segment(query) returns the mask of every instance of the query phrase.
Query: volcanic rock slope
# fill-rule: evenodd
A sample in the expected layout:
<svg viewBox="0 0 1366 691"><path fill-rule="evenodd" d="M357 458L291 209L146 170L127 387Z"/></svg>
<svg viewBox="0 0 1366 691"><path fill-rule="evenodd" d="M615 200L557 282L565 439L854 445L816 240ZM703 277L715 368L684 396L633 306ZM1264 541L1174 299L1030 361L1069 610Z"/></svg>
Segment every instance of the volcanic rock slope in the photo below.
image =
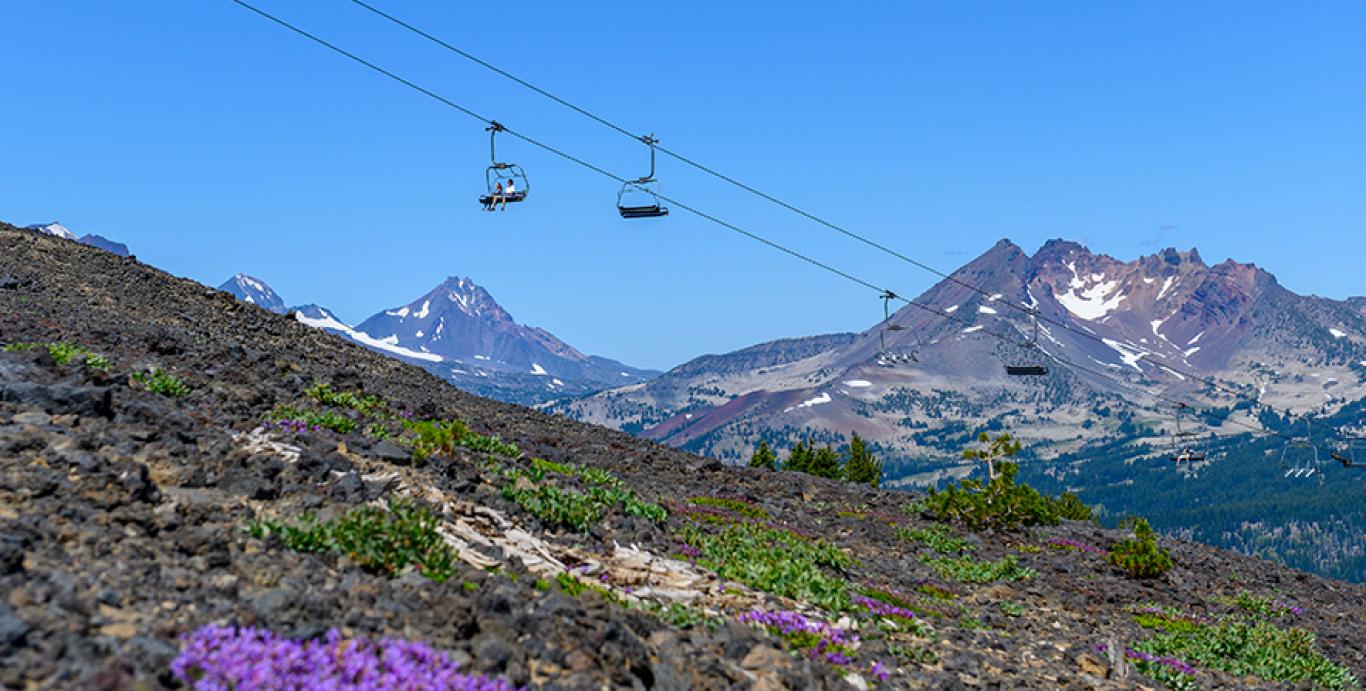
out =
<svg viewBox="0 0 1366 691"><path fill-rule="evenodd" d="M788 350L769 344L688 363L643 386L621 388L549 407L575 418L637 432L650 439L729 460L743 459L760 434L783 448L803 436L839 441L855 430L878 445L888 458L954 455L973 431L989 424L1028 434L1034 452L1061 453L1103 436L1118 424L1116 416L1100 421L1095 411L1125 409L1159 429L1172 426L1172 412L1156 410L1154 399L1089 372L1095 370L1142 387L1217 407L1231 407L1239 401L1226 390L1212 390L1181 372L1217 379L1222 386L1285 411L1332 410L1366 395L1366 318L1360 300L1343 302L1294 294L1257 266L1229 261L1209 267L1195 251L1167 250L1129 262L1093 253L1076 243L1053 239L1032 256L1004 240L914 300L930 309L906 305L892 315L886 332L880 322L859 335L774 342L822 344L822 348L790 358ZM1001 365L1030 356L1014 345L1034 334L1027 308L1071 329L1040 323L1037 342L1047 354L1080 366L1076 368L1043 358L1053 372L1043 378L1010 378ZM1246 409L1215 434L1246 433L1236 422L1256 422ZM889 354L915 357L891 367L879 365L884 339ZM1101 426L1083 433L1081 424L1089 419Z"/></svg>
<svg viewBox="0 0 1366 691"><path fill-rule="evenodd" d="M1190 543L1163 539L1177 565L1162 578L1132 581L1089 552L1039 548L1052 539L1108 547L1124 534L1073 521L1017 533L957 533L979 561L1015 557L1036 576L981 585L948 580L924 561L935 555L897 532L928 526L920 514L903 510L914 496L791 474L734 468L620 433L461 393L422 369L390 359L209 288L103 252L0 225L0 342L78 343L109 360L61 364L44 347L0 353L0 684L7 688L156 688L175 684L169 669L183 635L207 624L252 625L300 639L337 627L344 636L417 638L448 652L468 670L545 688L1012 688L1132 688L1153 683L1095 651L1102 642L1116 650L1152 635L1138 626L1130 608L1154 604L1181 608L1197 619L1219 616L1240 591L1302 607L1293 623L1318 635L1317 650L1359 675L1366 671L1365 589ZM289 521L307 511L325 520L357 507L404 498L434 511L443 539L458 553L452 578L439 583L407 570L386 574L334 553L300 553L243 529L254 519ZM760 564L687 559L698 546L732 531L763 529L784 536L793 569L813 547L829 543L846 557L824 557L817 582L827 595L869 588L895 593L917 611L915 627L901 627L853 604L837 612L781 595L791 576L766 580L745 575ZM323 409L305 391L317 383L374 396L400 419L461 419L480 435L497 435L515 450L481 436L417 462L408 448L383 438L357 407ZM754 610L798 610L858 632L847 667L815 660L737 617ZM612 507L580 531L507 496L564 494L574 487L613 487L613 475L639 499L668 507L667 517ZM360 419L356 430L288 429L262 423L281 404ZM184 396L160 396L129 376L150 367L175 375L190 389ZM1206 687L1271 688L1276 684L1201 668L1193 681ZM733 568L725 581L711 570Z"/></svg>

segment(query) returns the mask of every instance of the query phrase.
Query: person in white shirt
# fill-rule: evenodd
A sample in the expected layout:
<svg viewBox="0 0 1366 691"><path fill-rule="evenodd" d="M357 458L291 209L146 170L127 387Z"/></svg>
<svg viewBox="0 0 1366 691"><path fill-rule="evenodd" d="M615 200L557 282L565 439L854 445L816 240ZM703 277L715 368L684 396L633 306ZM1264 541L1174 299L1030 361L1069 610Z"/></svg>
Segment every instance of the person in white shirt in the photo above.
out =
<svg viewBox="0 0 1366 691"><path fill-rule="evenodd" d="M502 199L502 210L506 210L506 205L508 198L513 196L515 192L515 185L513 179L508 179L505 189L505 194Z"/></svg>

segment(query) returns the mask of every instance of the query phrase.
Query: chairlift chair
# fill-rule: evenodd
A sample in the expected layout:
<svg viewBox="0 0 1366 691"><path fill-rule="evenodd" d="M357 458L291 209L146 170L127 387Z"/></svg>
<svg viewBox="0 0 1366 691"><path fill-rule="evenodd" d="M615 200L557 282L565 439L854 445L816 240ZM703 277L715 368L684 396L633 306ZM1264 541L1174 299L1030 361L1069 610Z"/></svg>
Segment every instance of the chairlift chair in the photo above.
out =
<svg viewBox="0 0 1366 691"><path fill-rule="evenodd" d="M1361 450L1364 440L1354 439L1339 444L1337 449L1330 451L1330 458L1342 464L1345 469L1366 469L1366 458L1362 457Z"/></svg>
<svg viewBox="0 0 1366 691"><path fill-rule="evenodd" d="M624 183L617 196L617 207L622 219L650 218L667 216L669 212L668 208L662 206L659 194L660 184L654 177L655 171L655 144L659 141L652 135L647 135L639 138L650 148L650 171L648 175Z"/></svg>
<svg viewBox="0 0 1366 691"><path fill-rule="evenodd" d="M1185 402L1177 403L1176 430L1171 437L1171 452L1168 459L1177 464L1204 461L1207 456L1206 452L1192 447L1190 440L1198 435L1195 431L1182 429L1182 417L1190 408Z"/></svg>
<svg viewBox="0 0 1366 691"><path fill-rule="evenodd" d="M485 130L490 132L490 164L486 171L486 193L479 197L479 203L487 209L500 202L513 203L525 201L529 193L529 181L521 166L514 163L498 162L495 150L495 138L497 133L506 129L495 120ZM510 194L497 192L501 183L505 190L509 182L513 185L514 192Z"/></svg>
<svg viewBox="0 0 1366 691"><path fill-rule="evenodd" d="M1019 344L1023 355L1015 361L1005 363L1005 367L1007 375L1014 376L1043 376L1049 373L1048 367L1044 364L1042 352L1037 343L1038 331L1037 311L1031 311L1032 335L1029 339Z"/></svg>
<svg viewBox="0 0 1366 691"><path fill-rule="evenodd" d="M1281 466L1283 470L1283 476L1289 478L1308 478L1321 470L1321 464L1317 448L1312 442L1312 431L1309 426L1309 421L1306 417L1306 435L1302 437L1294 437L1282 448L1281 459ZM1292 457L1291 462L1287 462L1287 453L1292 449L1308 450L1310 454L1304 456L1303 463L1297 458Z"/></svg>
<svg viewBox="0 0 1366 691"><path fill-rule="evenodd" d="M884 318L879 333L880 348L878 353L877 362L880 366L891 367L904 363L918 362L918 346L909 352L901 353L892 353L886 348L885 337L886 332L897 332L907 330L904 326L890 323L889 301L899 298L894 292L887 290L880 295L884 305Z"/></svg>

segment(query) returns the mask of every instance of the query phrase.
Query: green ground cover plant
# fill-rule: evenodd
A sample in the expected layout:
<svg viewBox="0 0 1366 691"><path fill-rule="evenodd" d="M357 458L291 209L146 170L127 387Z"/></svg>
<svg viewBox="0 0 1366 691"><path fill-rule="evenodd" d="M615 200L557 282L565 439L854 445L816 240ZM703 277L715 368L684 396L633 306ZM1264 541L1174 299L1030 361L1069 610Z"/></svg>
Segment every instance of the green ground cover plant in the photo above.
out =
<svg viewBox="0 0 1366 691"><path fill-rule="evenodd" d="M130 378L143 386L148 391L169 397L182 397L190 393L190 387L177 377L159 368L155 368L149 372L133 372Z"/></svg>
<svg viewBox="0 0 1366 691"><path fill-rule="evenodd" d="M342 554L365 570L393 577L412 567L431 580L443 582L455 573L457 560L455 552L436 531L441 519L426 508L404 500L393 500L386 509L370 506L356 508L331 521L321 522L309 514L302 515L294 524L272 521L252 521L247 524L247 531L255 537L278 536L288 548L302 552L328 552Z"/></svg>
<svg viewBox="0 0 1366 691"><path fill-rule="evenodd" d="M913 529L902 528L897 530L896 534L899 539L909 542L918 542L941 554L956 554L966 551L970 551L974 548L965 540L954 535L948 526L938 525Z"/></svg>
<svg viewBox="0 0 1366 691"><path fill-rule="evenodd" d="M715 572L723 579L733 580L769 593L811 603L832 612L847 611L850 607L849 585L843 578L826 573L825 569L840 571L852 566L852 558L824 540L810 540L785 530L750 524L731 524L716 534L709 534L692 525L684 527L681 537L684 542L698 550L697 563Z"/></svg>
<svg viewBox="0 0 1366 691"><path fill-rule="evenodd" d="M6 352L16 352L42 348L46 349L57 363L64 366L76 361L88 367L102 371L108 371L113 367L105 356L93 352L81 345L62 342L44 343L30 342L7 344L2 348Z"/></svg>
<svg viewBox="0 0 1366 691"><path fill-rule="evenodd" d="M294 429L298 431L305 431L321 428L329 429L344 434L354 432L358 427L358 423L353 419L332 411L316 411L297 408L285 405L279 405L267 415L267 420L285 428Z"/></svg>
<svg viewBox="0 0 1366 691"><path fill-rule="evenodd" d="M1178 630L1157 626L1159 633L1132 646L1134 650L1154 656L1179 659L1193 666L1215 669L1237 675L1249 675L1270 681L1296 683L1308 683L1320 688L1339 689L1356 688L1357 680L1350 670L1329 660L1318 651L1314 634L1300 627L1282 628L1271 622L1233 616L1213 623L1204 623Z"/></svg>

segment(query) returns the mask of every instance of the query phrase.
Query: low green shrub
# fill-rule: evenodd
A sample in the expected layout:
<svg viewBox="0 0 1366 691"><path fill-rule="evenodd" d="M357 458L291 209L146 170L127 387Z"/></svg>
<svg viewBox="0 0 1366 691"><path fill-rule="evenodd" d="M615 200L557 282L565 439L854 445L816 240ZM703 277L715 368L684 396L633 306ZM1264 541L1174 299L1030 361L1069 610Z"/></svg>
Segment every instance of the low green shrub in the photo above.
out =
<svg viewBox="0 0 1366 691"><path fill-rule="evenodd" d="M913 529L902 528L897 530L896 535L900 540L918 542L941 554L956 554L966 551L970 551L974 548L964 539L954 536L948 527L940 525Z"/></svg>
<svg viewBox="0 0 1366 691"><path fill-rule="evenodd" d="M1135 525L1133 537L1116 543L1111 549L1106 558L1112 564L1122 569L1132 576L1139 578L1150 578L1160 576L1171 568L1173 563L1169 552L1157 545L1155 532L1151 528L1146 519L1139 519Z"/></svg>
<svg viewBox="0 0 1366 691"><path fill-rule="evenodd" d="M715 572L723 579L733 580L768 593L810 603L833 612L846 611L850 606L849 584L841 577L828 574L823 569L844 570L852 565L852 559L834 546L821 540L809 540L786 530L742 523L728 525L718 534L709 534L692 525L686 526L681 535L683 541L699 551L698 564Z"/></svg>
<svg viewBox="0 0 1366 691"><path fill-rule="evenodd" d="M102 371L109 371L112 366L107 358L91 351L84 346L62 342L44 343L26 342L9 344L3 347L4 352L16 352L41 348L45 348L57 363L64 366L74 361L78 361L85 366Z"/></svg>
<svg viewBox="0 0 1366 691"><path fill-rule="evenodd" d="M170 397L182 397L190 393L191 388L175 376L159 368L156 368L149 372L133 372L131 378L140 384L146 389L151 392Z"/></svg>
<svg viewBox="0 0 1366 691"><path fill-rule="evenodd" d="M442 583L455 573L457 556L436 530L441 520L425 508L403 500L390 501L387 510L369 506L356 508L332 521L318 522L314 516L305 513L295 525L272 521L251 521L246 528L253 536L261 538L276 534L290 549L303 552L332 552L342 554L366 570L394 577L411 567L432 580Z"/></svg>
<svg viewBox="0 0 1366 691"><path fill-rule="evenodd" d="M1248 675L1275 682L1308 683L1321 688L1334 689L1356 688L1356 678L1347 667L1333 663L1318 651L1314 634L1301 628L1281 628L1270 622L1228 617L1220 622L1196 626L1192 630L1165 632L1134 644L1133 649L1156 656L1177 658L1193 665L1222 671L1241 676Z"/></svg>
<svg viewBox="0 0 1366 691"><path fill-rule="evenodd" d="M462 447L485 453L491 453L514 459L520 453L517 446L495 437L484 436L469 430L467 425L459 420L440 421L434 420L405 420L403 423L406 430L413 435L411 439L414 460L422 461L434 455L453 456L457 448Z"/></svg>
<svg viewBox="0 0 1366 691"><path fill-rule="evenodd" d="M380 417L385 416L388 407L386 401L375 395L366 395L357 391L341 392L334 391L327 383L319 383L305 390L306 395L321 404L328 406L345 408L354 410L362 415L370 417Z"/></svg>
<svg viewBox="0 0 1366 691"><path fill-rule="evenodd" d="M357 430L359 424L354 420L333 411L316 411L297 408L285 405L280 405L273 409L267 416L268 421L276 423L285 423L289 428L304 431L316 428L326 428L346 435Z"/></svg>
<svg viewBox="0 0 1366 691"><path fill-rule="evenodd" d="M941 491L931 489L929 495L923 500L924 508L938 520L961 524L973 530L987 529L1012 530L1025 526L1056 525L1061 518L1069 518L1082 515L1083 508L1090 519L1090 510L1071 494L1057 499L1047 497L1025 484L1017 484L1018 464L1001 461L998 475L985 484L981 480L966 479L957 484L951 482Z"/></svg>
<svg viewBox="0 0 1366 691"><path fill-rule="evenodd" d="M979 561L970 557L946 557L921 559L937 571L942 578L965 583L982 584L1000 581L1014 581L1032 578L1037 575L1036 571L1020 566L1014 555L1009 555L997 561Z"/></svg>

